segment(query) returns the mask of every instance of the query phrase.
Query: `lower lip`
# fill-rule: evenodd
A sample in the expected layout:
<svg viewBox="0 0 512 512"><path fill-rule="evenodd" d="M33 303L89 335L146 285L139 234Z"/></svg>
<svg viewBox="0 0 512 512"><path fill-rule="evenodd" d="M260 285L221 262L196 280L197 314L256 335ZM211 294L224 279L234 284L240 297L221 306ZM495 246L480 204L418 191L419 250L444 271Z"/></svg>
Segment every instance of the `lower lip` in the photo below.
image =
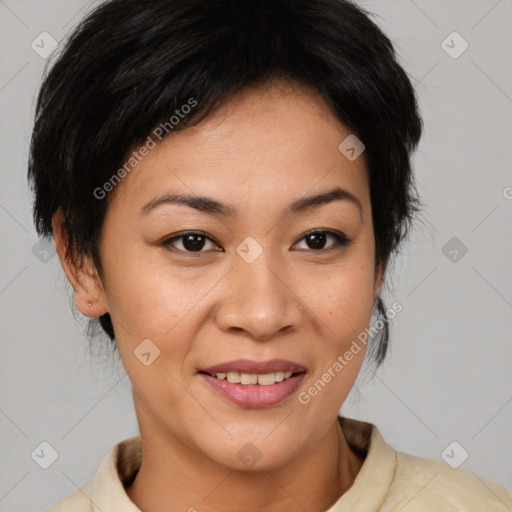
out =
<svg viewBox="0 0 512 512"><path fill-rule="evenodd" d="M305 373L297 374L281 382L270 385L245 385L229 382L225 379L218 379L207 374L199 373L200 376L216 391L237 405L244 407L262 408L276 405L284 400L294 393L299 386L305 376Z"/></svg>

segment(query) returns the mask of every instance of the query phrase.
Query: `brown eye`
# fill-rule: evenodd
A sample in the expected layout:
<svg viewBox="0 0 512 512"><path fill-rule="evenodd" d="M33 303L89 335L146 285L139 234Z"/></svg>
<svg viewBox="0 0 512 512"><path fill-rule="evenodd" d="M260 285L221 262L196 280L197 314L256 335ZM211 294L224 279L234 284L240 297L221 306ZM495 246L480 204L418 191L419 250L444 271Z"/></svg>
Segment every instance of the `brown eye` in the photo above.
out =
<svg viewBox="0 0 512 512"><path fill-rule="evenodd" d="M308 247L306 248L315 251L330 250L340 246L347 246L352 241L347 236L342 233L338 233L330 231L313 231L306 234L301 240L305 240ZM327 248L325 247L329 239L334 240L334 243L329 244Z"/></svg>
<svg viewBox="0 0 512 512"><path fill-rule="evenodd" d="M187 233L183 233L166 240L161 244L164 246L171 246L180 251L185 253L189 252L193 253L208 252L203 250L209 241L214 247L218 247L209 237L202 233L189 232Z"/></svg>

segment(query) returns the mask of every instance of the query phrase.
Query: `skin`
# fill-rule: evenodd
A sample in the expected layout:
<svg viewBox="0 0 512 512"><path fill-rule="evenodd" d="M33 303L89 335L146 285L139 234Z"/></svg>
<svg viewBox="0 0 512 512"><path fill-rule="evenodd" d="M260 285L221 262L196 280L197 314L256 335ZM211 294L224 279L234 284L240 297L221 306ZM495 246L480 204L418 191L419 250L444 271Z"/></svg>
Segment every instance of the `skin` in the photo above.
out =
<svg viewBox="0 0 512 512"><path fill-rule="evenodd" d="M364 461L349 448L336 417L362 366L365 350L361 350L307 405L299 402L298 393L311 387L370 323L373 304L380 291L384 269L376 266L368 175L364 155L350 162L337 147L351 132L337 119L319 94L298 84L275 83L244 90L201 124L169 135L116 187L112 194L99 245L105 276L101 283L90 263L78 269L65 255L66 239L57 214L54 223L58 253L67 275L74 288L77 307L87 316L96 317L109 311L113 321L120 357L130 379L142 443L143 463L134 483L126 490L132 502L147 512L176 510L221 511L321 511L330 508L352 485ZM259 361L278 358L300 362L308 371L298 391L278 405L259 409L238 406L213 391L196 373L202 368L242 357ZM170 191L210 197L240 210L234 218L203 213L185 205L165 204L143 216L140 209L148 202ZM329 190L339 186L360 199L361 211L349 200L338 200L298 213L287 213L288 205L299 198ZM200 253L187 251L182 239L167 247L161 241L194 229L209 236ZM308 244L304 234L316 228L343 233L353 241L345 247L329 235L319 250ZM160 356L146 367L133 353L144 339L150 339L160 349ZM250 235L264 251L253 263L247 263L235 250ZM255 445L262 457L253 467L246 467L236 455L249 442Z"/></svg>

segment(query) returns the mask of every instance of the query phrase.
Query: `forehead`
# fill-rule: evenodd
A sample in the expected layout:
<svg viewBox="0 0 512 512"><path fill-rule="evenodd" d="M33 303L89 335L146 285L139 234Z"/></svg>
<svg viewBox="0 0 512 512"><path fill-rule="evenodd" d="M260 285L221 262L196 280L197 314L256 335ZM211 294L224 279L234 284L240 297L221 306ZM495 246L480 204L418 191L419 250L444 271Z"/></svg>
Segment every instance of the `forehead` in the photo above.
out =
<svg viewBox="0 0 512 512"><path fill-rule="evenodd" d="M339 151L339 146L352 132L338 119L318 92L298 84L278 82L273 84L245 89L233 97L198 125L171 133L153 148L115 189L115 200L131 205L140 204L151 199L154 194L173 190L219 197L244 197L246 201L262 201L266 197L282 201L337 185L359 195L362 203L367 199L368 191L366 164L363 154L354 161L348 159Z"/></svg>

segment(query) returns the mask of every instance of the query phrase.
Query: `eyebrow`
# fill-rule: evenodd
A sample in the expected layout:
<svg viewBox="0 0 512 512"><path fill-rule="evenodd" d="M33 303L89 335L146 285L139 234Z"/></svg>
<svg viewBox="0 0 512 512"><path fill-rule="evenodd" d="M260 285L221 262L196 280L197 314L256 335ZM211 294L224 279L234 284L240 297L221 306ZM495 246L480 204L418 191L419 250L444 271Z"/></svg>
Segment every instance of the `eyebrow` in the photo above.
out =
<svg viewBox="0 0 512 512"><path fill-rule="evenodd" d="M141 210L141 214L145 215L163 205L168 204L179 204L187 206L208 214L233 217L238 215L238 211L235 207L223 204L211 198L203 196L195 196L184 194L171 192L154 199L145 204ZM298 199L288 206L287 211L290 213L301 213L312 208L341 200L348 201L357 206L362 220L362 206L360 200L354 195L348 191L339 187L337 187L331 190L314 195Z"/></svg>

